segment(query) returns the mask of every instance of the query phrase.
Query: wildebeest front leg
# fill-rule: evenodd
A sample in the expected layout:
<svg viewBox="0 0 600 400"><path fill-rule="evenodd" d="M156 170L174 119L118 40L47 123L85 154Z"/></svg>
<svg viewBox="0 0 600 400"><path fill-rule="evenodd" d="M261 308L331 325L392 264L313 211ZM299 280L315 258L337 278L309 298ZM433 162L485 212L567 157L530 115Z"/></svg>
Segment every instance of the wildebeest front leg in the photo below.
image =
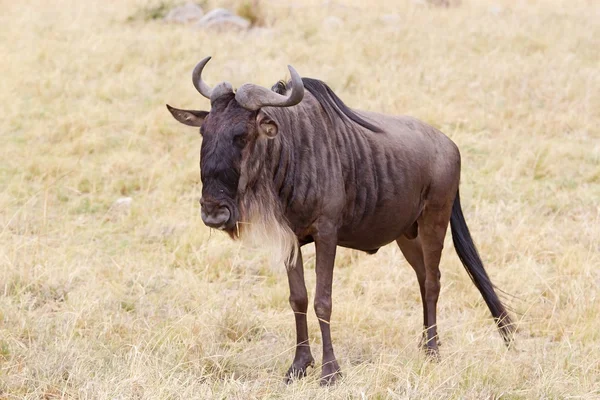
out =
<svg viewBox="0 0 600 400"><path fill-rule="evenodd" d="M314 365L314 359L311 353L308 335L307 320L308 298L304 277L302 256L300 251L295 266L286 265L287 270L290 293L289 301L295 316L296 330L296 345L295 356L292 364L288 370L285 379L286 383L290 382L295 378L305 377L307 368Z"/></svg>
<svg viewBox="0 0 600 400"><path fill-rule="evenodd" d="M321 379L321 385L327 385L335 382L340 375L341 377L340 368L334 354L331 338L330 329L330 321L332 306L332 281L336 249L336 239L333 234L325 237L321 237L315 240L316 254L316 287L314 307L319 322L322 335L323 357Z"/></svg>

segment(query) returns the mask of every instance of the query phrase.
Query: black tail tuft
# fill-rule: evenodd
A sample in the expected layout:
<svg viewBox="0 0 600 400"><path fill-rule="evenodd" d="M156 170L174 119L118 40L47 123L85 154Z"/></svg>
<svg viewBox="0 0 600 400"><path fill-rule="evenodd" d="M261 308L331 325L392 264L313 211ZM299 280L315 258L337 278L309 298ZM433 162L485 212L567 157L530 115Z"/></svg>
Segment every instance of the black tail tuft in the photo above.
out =
<svg viewBox="0 0 600 400"><path fill-rule="evenodd" d="M514 327L505 307L497 296L493 285L484 267L476 247L472 239L461 209L459 193L458 190L456 196L453 206L451 217L451 229L454 246L461 261L472 281L480 292L488 307L492 314L502 336L506 344L509 345L513 338Z"/></svg>

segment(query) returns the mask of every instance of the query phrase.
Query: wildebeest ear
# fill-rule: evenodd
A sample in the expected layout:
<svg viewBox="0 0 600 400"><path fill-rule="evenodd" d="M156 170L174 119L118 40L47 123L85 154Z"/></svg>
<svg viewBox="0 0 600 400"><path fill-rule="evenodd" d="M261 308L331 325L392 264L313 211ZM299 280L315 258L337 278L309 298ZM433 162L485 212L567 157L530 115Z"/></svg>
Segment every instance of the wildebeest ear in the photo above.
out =
<svg viewBox="0 0 600 400"><path fill-rule="evenodd" d="M268 116L262 111L259 111L256 119L257 121L257 127L260 134L265 136L270 139L275 138L278 133L278 127L277 123Z"/></svg>
<svg viewBox="0 0 600 400"><path fill-rule="evenodd" d="M202 124L205 118L209 113L205 111L187 110L179 109L172 107L166 103L167 108L176 120L184 124L189 126L200 127Z"/></svg>

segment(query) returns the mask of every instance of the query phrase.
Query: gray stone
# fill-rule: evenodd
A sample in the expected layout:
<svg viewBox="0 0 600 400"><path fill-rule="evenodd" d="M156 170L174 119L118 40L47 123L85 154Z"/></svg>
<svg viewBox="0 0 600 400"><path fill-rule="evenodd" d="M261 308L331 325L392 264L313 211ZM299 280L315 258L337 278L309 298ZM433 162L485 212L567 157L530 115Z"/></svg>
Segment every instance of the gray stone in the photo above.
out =
<svg viewBox="0 0 600 400"><path fill-rule="evenodd" d="M490 5L489 12L493 15L500 15L504 10L502 6L500 5L492 5L491 7Z"/></svg>
<svg viewBox="0 0 600 400"><path fill-rule="evenodd" d="M322 24L323 26L326 30L334 31L340 29L344 24L343 20L341 18L334 16L329 16L324 19Z"/></svg>
<svg viewBox="0 0 600 400"><path fill-rule="evenodd" d="M397 25L401 23L401 17L397 14L385 14L381 16L380 16L379 20L384 23L390 25Z"/></svg>
<svg viewBox="0 0 600 400"><path fill-rule="evenodd" d="M113 204L111 208L112 209L118 211L128 211L131 207L133 200L131 197L124 197L117 199Z"/></svg>
<svg viewBox="0 0 600 400"><path fill-rule="evenodd" d="M122 206L129 207L132 203L133 199L130 197L123 197L118 199L114 202L115 207L116 206Z"/></svg>
<svg viewBox="0 0 600 400"><path fill-rule="evenodd" d="M244 18L238 16L225 9L219 8L209 12L201 19L197 22L195 26L204 29L227 30L247 30L250 26L250 21Z"/></svg>
<svg viewBox="0 0 600 400"><path fill-rule="evenodd" d="M201 21L199 21L199 24L208 23L208 22L224 18L230 17L235 15L230 11L226 9L222 8L218 8L212 10L205 14Z"/></svg>
<svg viewBox="0 0 600 400"><path fill-rule="evenodd" d="M130 197L122 197L115 200L109 209L107 213L107 218L110 220L129 214L132 205L133 199Z"/></svg>
<svg viewBox="0 0 600 400"><path fill-rule="evenodd" d="M177 23L190 23L195 22L201 19L205 15L202 9L199 5L189 2L183 5L175 7L169 11L169 13L164 17L164 21L168 22Z"/></svg>

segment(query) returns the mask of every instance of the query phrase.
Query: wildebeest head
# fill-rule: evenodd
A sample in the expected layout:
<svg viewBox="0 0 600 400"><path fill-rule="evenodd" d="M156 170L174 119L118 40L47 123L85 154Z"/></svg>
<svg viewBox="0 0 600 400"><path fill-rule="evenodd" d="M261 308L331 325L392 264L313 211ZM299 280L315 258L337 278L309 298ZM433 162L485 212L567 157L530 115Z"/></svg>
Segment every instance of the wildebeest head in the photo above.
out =
<svg viewBox="0 0 600 400"><path fill-rule="evenodd" d="M271 119L261 108L266 107L287 107L300 103L304 94L304 86L298 73L290 66L291 80L291 94L285 96L253 84L244 84L235 94L229 82L223 82L211 88L201 78L203 68L211 58L207 57L197 64L193 72L193 84L200 93L211 101L211 112L179 109L166 105L177 121L190 126L200 127L200 132L203 137L200 156L201 179L202 183L201 214L203 221L207 226L227 231L232 237L236 237L236 226L241 216L239 200L240 179L244 157L250 157L256 141L275 138L279 128L277 122Z"/></svg>

